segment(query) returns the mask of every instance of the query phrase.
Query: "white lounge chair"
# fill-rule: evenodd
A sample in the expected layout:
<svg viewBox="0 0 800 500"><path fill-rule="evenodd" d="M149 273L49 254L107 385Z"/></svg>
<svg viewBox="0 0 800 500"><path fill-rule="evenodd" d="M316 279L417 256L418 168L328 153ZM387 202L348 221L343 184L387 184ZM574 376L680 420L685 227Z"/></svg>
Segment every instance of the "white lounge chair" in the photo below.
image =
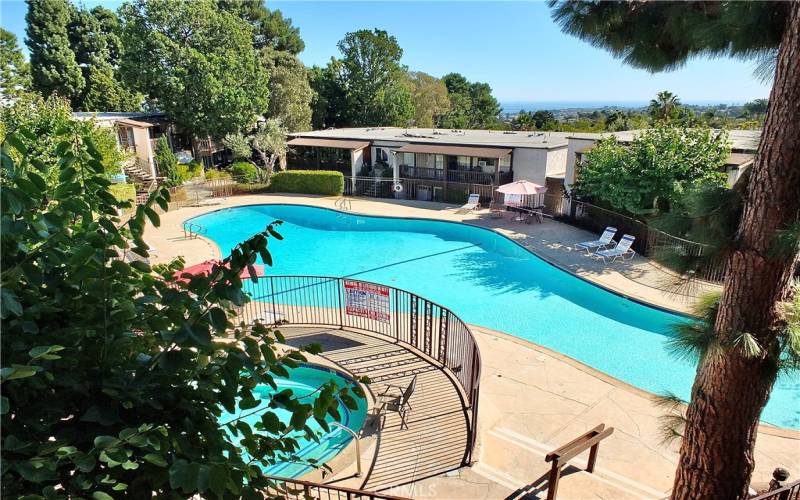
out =
<svg viewBox="0 0 800 500"><path fill-rule="evenodd" d="M635 239L633 236L626 234L621 239L614 248L597 251L593 256L596 258L602 259L605 264L609 258L613 262L618 258L624 260L627 258L633 258L635 255L635 251L630 248Z"/></svg>
<svg viewBox="0 0 800 500"><path fill-rule="evenodd" d="M466 204L463 205L456 213L464 213L479 208L480 206L479 200L480 196L479 194L470 194Z"/></svg>
<svg viewBox="0 0 800 500"><path fill-rule="evenodd" d="M597 249L602 249L613 243L613 239L618 229L608 226L604 231L599 239L575 244L573 248L576 250L586 250L588 256L590 255L592 250Z"/></svg>

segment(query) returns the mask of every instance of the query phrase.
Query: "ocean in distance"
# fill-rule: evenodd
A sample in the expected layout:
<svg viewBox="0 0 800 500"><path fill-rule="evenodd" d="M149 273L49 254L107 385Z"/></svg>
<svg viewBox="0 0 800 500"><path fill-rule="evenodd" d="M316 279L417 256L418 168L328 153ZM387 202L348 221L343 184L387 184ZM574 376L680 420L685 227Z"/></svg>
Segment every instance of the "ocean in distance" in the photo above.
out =
<svg viewBox="0 0 800 500"><path fill-rule="evenodd" d="M523 110L528 111L551 110L582 109L598 109L607 108L634 109L648 106L649 101L501 101L502 113L516 114ZM724 102L702 101L683 101L684 104L691 105L714 105L718 104L739 105L744 104L741 102Z"/></svg>

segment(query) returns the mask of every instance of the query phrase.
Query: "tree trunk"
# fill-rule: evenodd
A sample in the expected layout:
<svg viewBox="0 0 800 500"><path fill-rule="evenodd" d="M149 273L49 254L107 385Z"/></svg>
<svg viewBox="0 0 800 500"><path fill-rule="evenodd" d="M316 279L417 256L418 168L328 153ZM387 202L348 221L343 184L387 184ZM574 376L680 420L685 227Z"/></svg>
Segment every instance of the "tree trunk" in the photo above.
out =
<svg viewBox="0 0 800 500"><path fill-rule="evenodd" d="M800 1L791 5L778 56L774 83L770 96L766 121L750 179L743 213L735 240L736 249L728 259L724 290L714 328L716 338L724 343L740 332L748 332L756 338L763 354L748 357L740 349L728 348L718 354L711 354L701 360L693 387L672 497L676 499L745 499L754 465L753 453L760 414L769 397L776 375L774 360L779 335L784 325L779 302L789 300L792 292L791 280L797 264L797 254L777 257L769 253L777 232L798 219L800 209Z"/></svg>

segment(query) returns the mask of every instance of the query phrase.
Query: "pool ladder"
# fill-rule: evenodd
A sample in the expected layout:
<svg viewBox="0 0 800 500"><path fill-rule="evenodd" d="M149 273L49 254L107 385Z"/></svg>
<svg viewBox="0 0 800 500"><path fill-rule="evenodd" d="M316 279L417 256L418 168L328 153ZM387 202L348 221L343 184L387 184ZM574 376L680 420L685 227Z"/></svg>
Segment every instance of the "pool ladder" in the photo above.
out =
<svg viewBox="0 0 800 500"><path fill-rule="evenodd" d="M343 196L336 200L335 207L342 211L349 212L352 210L350 198Z"/></svg>
<svg viewBox="0 0 800 500"><path fill-rule="evenodd" d="M355 442L356 446L357 470L356 477L361 477L362 473L361 452L359 439L357 435L353 430L348 427L337 422L331 422L332 425L342 429L350 434Z"/></svg>
<svg viewBox="0 0 800 500"><path fill-rule="evenodd" d="M197 238L198 235L207 235L207 228L199 224L194 223L190 222L184 222L183 226L184 238Z"/></svg>

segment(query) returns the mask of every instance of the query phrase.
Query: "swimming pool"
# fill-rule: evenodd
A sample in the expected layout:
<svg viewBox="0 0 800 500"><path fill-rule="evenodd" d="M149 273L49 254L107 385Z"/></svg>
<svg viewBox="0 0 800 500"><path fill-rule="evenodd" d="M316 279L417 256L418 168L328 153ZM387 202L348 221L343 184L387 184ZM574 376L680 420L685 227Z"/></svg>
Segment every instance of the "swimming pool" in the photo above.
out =
<svg viewBox="0 0 800 500"><path fill-rule="evenodd" d="M302 402L313 403L315 394L320 386L332 380L341 388L351 386L353 382L332 370L312 365L303 365L289 370L289 377L274 377L277 390L268 385L259 385L253 391L255 398L265 403L269 402L273 394L288 389L292 391L294 398L304 398ZM343 450L352 439L351 435L341 428L330 426L330 432L325 432L313 418L306 422L318 437L318 441L306 438L301 431L289 435L298 440L299 447L296 455L306 460L313 459L321 466ZM367 404L365 399L353 394L359 406L356 410L349 409L340 400L338 409L341 419L339 423L358 433L364 424L367 413ZM313 470L312 466L301 463L286 461L282 461L262 468L266 474L290 478L297 478ZM218 421L222 423L228 422L237 417L239 412L246 415L243 420L252 426L259 422L263 412L257 412L247 416L253 410L240 410L235 413L229 413L224 410ZM291 417L291 412L280 408L273 410L282 422L288 424ZM326 422L334 422L333 416L327 415ZM232 437L233 442L238 444L240 437Z"/></svg>
<svg viewBox="0 0 800 500"><path fill-rule="evenodd" d="M555 350L631 384L654 393L672 392L688 400L696 368L692 362L675 359L666 349L665 342L671 335L671 325L687 318L637 303L588 283L545 262L511 240L491 230L463 224L429 220L359 216L310 206L280 204L243 206L213 212L191 219L207 228L207 236L216 242L224 253L277 218L286 222L278 230L286 239L269 243L274 263L269 274L339 276L381 283L404 289L442 304L467 322L502 331ZM782 374L762 415L764 421L784 427L800 428L800 376Z"/></svg>

